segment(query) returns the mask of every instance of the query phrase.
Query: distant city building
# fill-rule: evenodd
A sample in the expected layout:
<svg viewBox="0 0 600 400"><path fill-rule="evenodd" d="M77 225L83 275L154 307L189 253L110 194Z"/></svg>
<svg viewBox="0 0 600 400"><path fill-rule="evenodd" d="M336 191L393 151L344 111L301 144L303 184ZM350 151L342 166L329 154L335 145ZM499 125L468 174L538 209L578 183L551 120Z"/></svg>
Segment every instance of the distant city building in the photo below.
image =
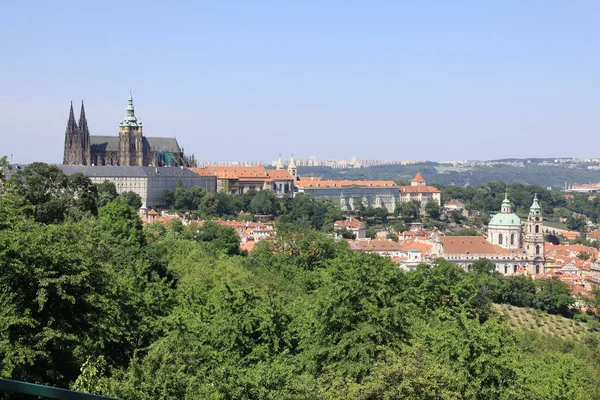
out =
<svg viewBox="0 0 600 400"><path fill-rule="evenodd" d="M399 201L404 202L415 201L419 202L422 207L426 205L430 201L435 201L441 205L441 193L439 189L435 187L426 185L426 181L418 171L415 176L411 181L411 186L399 186L400 197Z"/></svg>
<svg viewBox="0 0 600 400"><path fill-rule="evenodd" d="M195 166L195 161L193 157L187 158L175 138L169 138L147 137L143 136L143 129L142 122L135 116L132 96L130 91L126 116L119 124L119 136L100 136L90 135L85 114L84 106L82 101L79 123L75 121L72 102L65 135L64 154L63 165L130 166Z"/></svg>
<svg viewBox="0 0 600 400"><path fill-rule="evenodd" d="M143 204L150 206L159 206L164 205L162 198L163 189L174 191L179 181L188 189L195 186L201 187L212 194L216 191L216 178L212 176L201 176L188 169L181 167L149 167L127 166L81 166L57 165L66 174L82 173L88 177L93 183L98 184L108 181L114 183L118 193L133 191L140 196Z"/></svg>

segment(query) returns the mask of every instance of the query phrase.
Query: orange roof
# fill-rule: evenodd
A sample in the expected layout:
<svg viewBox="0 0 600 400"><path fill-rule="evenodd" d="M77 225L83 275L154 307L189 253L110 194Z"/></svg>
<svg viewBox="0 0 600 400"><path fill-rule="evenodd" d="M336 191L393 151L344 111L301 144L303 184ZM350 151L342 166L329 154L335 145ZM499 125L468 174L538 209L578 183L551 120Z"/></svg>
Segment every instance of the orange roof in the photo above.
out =
<svg viewBox="0 0 600 400"><path fill-rule="evenodd" d="M358 219L351 217L350 217L343 220L339 220L334 222L334 227L342 227L358 229L361 225L361 221Z"/></svg>
<svg viewBox="0 0 600 400"><path fill-rule="evenodd" d="M272 180L292 180L290 173L286 170L267 169L266 171L271 181Z"/></svg>
<svg viewBox="0 0 600 400"><path fill-rule="evenodd" d="M149 212L148 211L148 215L158 215L158 212L153 209Z"/></svg>
<svg viewBox="0 0 600 400"><path fill-rule="evenodd" d="M413 178L411 182L414 182L425 183L425 181L420 172L417 172L417 173L414 178Z"/></svg>
<svg viewBox="0 0 600 400"><path fill-rule="evenodd" d="M366 181L356 180L352 181L348 180L317 180L313 182L306 180L301 180L296 184L300 188L322 188L345 187L351 186L368 187L398 187L393 181Z"/></svg>
<svg viewBox="0 0 600 400"><path fill-rule="evenodd" d="M440 191L438 188L431 186L400 186L398 190L402 193L416 193L420 192L425 193L440 193Z"/></svg>
<svg viewBox="0 0 600 400"><path fill-rule="evenodd" d="M237 179L260 178L267 178L268 176L267 171L265 167L246 167L224 166L210 166L202 168L192 168L192 171L203 176L215 176L219 179Z"/></svg>
<svg viewBox="0 0 600 400"><path fill-rule="evenodd" d="M588 238L593 239L600 239L600 230L596 230L596 231L589 232L587 235Z"/></svg>
<svg viewBox="0 0 600 400"><path fill-rule="evenodd" d="M304 181L320 181L323 179L320 177L299 177L299 180Z"/></svg>
<svg viewBox="0 0 600 400"><path fill-rule="evenodd" d="M405 241L401 243L403 252L404 251L408 251L413 248L419 250L423 256L424 255L434 246L428 244L415 241Z"/></svg>
<svg viewBox="0 0 600 400"><path fill-rule="evenodd" d="M444 253L449 254L513 254L518 252L505 249L499 246L494 245L481 236L443 236L439 238L442 242Z"/></svg>
<svg viewBox="0 0 600 400"><path fill-rule="evenodd" d="M240 248L249 252L251 252L254 248L256 244L256 242L252 240L240 244Z"/></svg>
<svg viewBox="0 0 600 400"><path fill-rule="evenodd" d="M402 251L402 244L388 239L382 238L379 238L371 240L361 240L350 242L350 246L353 250L364 251Z"/></svg>

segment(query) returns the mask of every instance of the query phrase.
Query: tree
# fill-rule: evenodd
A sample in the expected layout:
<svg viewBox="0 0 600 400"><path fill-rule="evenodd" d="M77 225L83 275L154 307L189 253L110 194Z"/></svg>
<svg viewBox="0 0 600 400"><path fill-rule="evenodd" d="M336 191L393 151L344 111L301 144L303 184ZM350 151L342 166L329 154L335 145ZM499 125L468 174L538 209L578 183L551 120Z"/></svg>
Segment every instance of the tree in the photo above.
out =
<svg viewBox="0 0 600 400"><path fill-rule="evenodd" d="M587 224L586 226L586 221L585 217L579 216L570 216L567 221L567 225L568 229L577 231L581 232L585 231Z"/></svg>
<svg viewBox="0 0 600 400"><path fill-rule="evenodd" d="M114 298L120 291L107 260L108 251L89 220L44 225L29 220L22 222L8 230L0 230L0 302L2 309L0 316L0 376L19 380L65 386L76 378L85 356L101 349L103 343L110 347L112 334L119 331L119 315Z"/></svg>
<svg viewBox="0 0 600 400"><path fill-rule="evenodd" d="M545 241L546 241L554 245L559 245L561 244L560 240L558 236L553 234L549 234L545 235Z"/></svg>
<svg viewBox="0 0 600 400"><path fill-rule="evenodd" d="M6 184L7 189L23 199L25 203L33 207L28 210L37 221L44 223L62 222L68 216L80 218L86 215L97 215L97 189L88 178L80 174L66 175L57 167L42 163L32 163L14 173Z"/></svg>
<svg viewBox="0 0 600 400"><path fill-rule="evenodd" d="M386 236L386 238L391 240L397 242L399 241L399 237L396 233L392 232L388 232Z"/></svg>
<svg viewBox="0 0 600 400"><path fill-rule="evenodd" d="M273 191L269 190L262 190L253 196L251 201L249 205L249 210L251 213L258 214L276 215L279 209L279 201L276 195Z"/></svg>
<svg viewBox="0 0 600 400"><path fill-rule="evenodd" d="M571 294L568 285L560 280L555 278L551 279L540 279L536 281L538 288L538 292L535 299L536 308L552 313L567 315L571 306L575 303L575 300Z"/></svg>
<svg viewBox="0 0 600 400"><path fill-rule="evenodd" d="M410 201L408 202L401 202L397 204L395 213L404 220L405 223L416 221L419 217L420 207L418 202L414 201Z"/></svg>
<svg viewBox="0 0 600 400"><path fill-rule="evenodd" d="M137 210L142 207L142 201L140 195L132 191L128 191L121 193L119 196L124 199L129 206L132 207Z"/></svg>
<svg viewBox="0 0 600 400"><path fill-rule="evenodd" d="M222 251L229 255L235 255L242 254L240 247L240 238L233 229L225 226L222 226L212 221L206 221L203 226L199 228L195 237L196 241L208 243L209 247L216 251Z"/></svg>
<svg viewBox="0 0 600 400"><path fill-rule="evenodd" d="M374 208L372 213L373 217L374 217L380 220L382 224L383 224L387 223L387 219L389 215L389 213L387 209L383 207L376 207L378 208Z"/></svg>
<svg viewBox="0 0 600 400"><path fill-rule="evenodd" d="M98 198L98 207L103 207L111 201L115 199L118 195L116 187L114 183L107 180L106 179L103 183L97 184Z"/></svg>
<svg viewBox="0 0 600 400"><path fill-rule="evenodd" d="M439 219L441 214L440 211L440 207L437 201L431 200L433 201L428 201L425 206L425 211L429 217L435 220Z"/></svg>
<svg viewBox="0 0 600 400"><path fill-rule="evenodd" d="M3 186L6 180L5 173L6 170L11 169L11 167L8 162L7 160L7 156L4 156L0 157L0 188Z"/></svg>
<svg viewBox="0 0 600 400"><path fill-rule="evenodd" d="M163 189L161 197L163 202L167 208L171 208L174 205L175 201L175 192L167 189Z"/></svg>
<svg viewBox="0 0 600 400"><path fill-rule="evenodd" d="M135 209L129 206L123 198L118 197L99 210L98 221L100 227L111 234L115 244L119 244L131 246L136 246L143 243L142 223Z"/></svg>
<svg viewBox="0 0 600 400"><path fill-rule="evenodd" d="M341 238L355 240L356 238L356 234L349 230L345 227L342 228L337 230L337 235L343 237Z"/></svg>

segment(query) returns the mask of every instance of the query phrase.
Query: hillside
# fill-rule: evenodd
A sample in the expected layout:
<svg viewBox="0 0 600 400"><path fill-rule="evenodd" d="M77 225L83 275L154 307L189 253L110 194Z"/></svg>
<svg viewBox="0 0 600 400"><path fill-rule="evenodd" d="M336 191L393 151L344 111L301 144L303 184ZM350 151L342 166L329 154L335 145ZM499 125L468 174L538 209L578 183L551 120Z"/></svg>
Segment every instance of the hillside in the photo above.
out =
<svg viewBox="0 0 600 400"><path fill-rule="evenodd" d="M494 181L503 181L509 184L517 183L547 187L562 188L564 184L600 182L600 171L588 170L585 165L573 167L559 165L555 166L541 165L533 163L520 167L507 165L487 166L478 166L466 168L455 168L433 163L424 163L420 164L400 165L384 165L353 169L335 169L327 167L298 167L300 176L318 176L328 179L361 179L372 180L377 179L409 182L417 172L420 172L429 184L449 185L454 184L462 186L467 184L472 185Z"/></svg>
<svg viewBox="0 0 600 400"><path fill-rule="evenodd" d="M507 321L509 327L516 331L528 331L540 333L556 337L567 340L571 339L580 342L584 342L588 336L596 337L596 341L600 341L600 332L583 322L579 322L562 316L549 314L543 311L530 308L517 307L504 304L500 305L496 304L495 308Z"/></svg>

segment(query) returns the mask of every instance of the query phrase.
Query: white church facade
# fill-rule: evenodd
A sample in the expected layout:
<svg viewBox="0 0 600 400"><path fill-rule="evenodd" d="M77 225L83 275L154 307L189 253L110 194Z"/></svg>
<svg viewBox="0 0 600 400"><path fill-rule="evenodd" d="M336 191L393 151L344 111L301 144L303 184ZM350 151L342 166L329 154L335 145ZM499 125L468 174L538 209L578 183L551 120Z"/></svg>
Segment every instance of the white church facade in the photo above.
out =
<svg viewBox="0 0 600 400"><path fill-rule="evenodd" d="M536 194L531 205L526 222L522 223L520 218L512 211L511 204L506 195L499 212L492 217L488 226L487 239L482 237L466 237L452 236L440 237L442 251L440 255L448 260L467 268L475 261L482 258L490 260L495 266L497 272L507 275L522 273L529 275L545 274L544 240L543 227L544 221L542 211Z"/></svg>

